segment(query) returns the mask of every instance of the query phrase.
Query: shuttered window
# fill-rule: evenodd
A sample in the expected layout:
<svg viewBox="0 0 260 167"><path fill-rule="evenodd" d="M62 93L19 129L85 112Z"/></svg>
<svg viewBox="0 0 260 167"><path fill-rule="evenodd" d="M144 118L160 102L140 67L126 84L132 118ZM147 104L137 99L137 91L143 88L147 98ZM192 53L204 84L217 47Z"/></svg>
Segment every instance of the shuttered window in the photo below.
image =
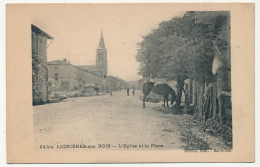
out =
<svg viewBox="0 0 260 167"><path fill-rule="evenodd" d="M38 39L37 35L33 34L32 35L32 54L38 54Z"/></svg>

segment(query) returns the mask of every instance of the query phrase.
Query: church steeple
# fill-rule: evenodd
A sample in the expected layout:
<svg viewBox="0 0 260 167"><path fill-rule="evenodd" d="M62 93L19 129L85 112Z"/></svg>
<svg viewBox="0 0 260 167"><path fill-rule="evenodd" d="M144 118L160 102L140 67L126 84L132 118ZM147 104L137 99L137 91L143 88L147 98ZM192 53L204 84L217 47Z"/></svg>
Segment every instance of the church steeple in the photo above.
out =
<svg viewBox="0 0 260 167"><path fill-rule="evenodd" d="M101 34L98 48L101 49L105 49L105 45L103 37L103 32L101 30Z"/></svg>
<svg viewBox="0 0 260 167"><path fill-rule="evenodd" d="M101 75L103 77L107 76L107 50L106 50L103 36L103 32L101 30L101 34L99 43L98 47L96 51L96 67L100 69Z"/></svg>

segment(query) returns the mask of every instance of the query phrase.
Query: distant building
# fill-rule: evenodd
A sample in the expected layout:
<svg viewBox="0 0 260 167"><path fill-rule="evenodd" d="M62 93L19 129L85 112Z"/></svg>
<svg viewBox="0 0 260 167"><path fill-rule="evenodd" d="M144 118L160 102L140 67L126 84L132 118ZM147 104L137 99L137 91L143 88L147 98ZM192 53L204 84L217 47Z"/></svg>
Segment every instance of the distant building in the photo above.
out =
<svg viewBox="0 0 260 167"><path fill-rule="evenodd" d="M77 67L79 66L75 66L73 67L77 69L77 78L76 76L78 83L78 88L81 89L84 85L88 84L86 85L93 85L97 86L101 91L102 87L102 82L104 79L104 78L97 74L84 69L82 68Z"/></svg>
<svg viewBox="0 0 260 167"><path fill-rule="evenodd" d="M119 78L112 76L101 77L101 76L95 73L85 69L78 66L75 66L68 62L66 58L62 60L57 60L48 62L47 67L48 67L49 85L49 91L69 91L81 89L84 85L93 85L97 86L101 90L120 90L125 88L127 83L123 80Z"/></svg>
<svg viewBox="0 0 260 167"><path fill-rule="evenodd" d="M96 51L96 65L87 65L77 66L77 67L90 72L93 73L94 73L102 77L106 77L107 75L107 49L105 48L105 44L103 36L103 35L102 31L101 34L100 39L98 47Z"/></svg>
<svg viewBox="0 0 260 167"><path fill-rule="evenodd" d="M79 68L84 70L95 74L100 76L101 78L102 76L101 70L94 65L79 65L81 66L76 66Z"/></svg>
<svg viewBox="0 0 260 167"><path fill-rule="evenodd" d="M105 87L106 89L119 90L125 89L128 85L125 81L117 77L111 76L107 76L106 79L106 83L107 81L106 86L108 87Z"/></svg>
<svg viewBox="0 0 260 167"><path fill-rule="evenodd" d="M122 89L125 85L125 82L122 80L116 77L110 76L107 75L107 48L106 50L104 39L102 31L101 33L99 42L98 47L96 50L96 65L89 65L75 66L79 69L79 78L80 82L79 83L83 82L84 83L93 83L99 86L100 90L107 90L111 89L116 90ZM84 74L83 72L84 70L85 72ZM89 72L90 73L85 73L87 72ZM84 77L84 81L83 79Z"/></svg>
<svg viewBox="0 0 260 167"><path fill-rule="evenodd" d="M98 90L111 90L109 89L118 90L123 89L126 85L125 81L116 77L111 76L107 76L107 50L106 50L102 31L101 33L99 44L96 53L96 65L85 65L75 66L70 63L67 59L59 60L48 62L49 77L52 85L50 85L51 91L69 91L73 90L80 89L85 85L94 85L100 88Z"/></svg>
<svg viewBox="0 0 260 167"><path fill-rule="evenodd" d="M100 69L101 71L102 77L108 76L107 75L107 48L106 50L105 45L103 37L103 33L101 31L100 42L99 40L99 45L96 51L96 68Z"/></svg>
<svg viewBox="0 0 260 167"><path fill-rule="evenodd" d="M52 82L51 91L69 91L81 89L84 85L88 84L92 84L98 86L99 88L103 87L101 86L103 78L104 77L102 77L94 72L87 69L85 69L80 66L75 66L70 63L67 59L62 59L64 60L57 60L48 62L48 68L50 81Z"/></svg>
<svg viewBox="0 0 260 167"><path fill-rule="evenodd" d="M71 64L66 60L68 59L63 59L63 61L61 60L57 60L49 62L48 63L48 69L49 73L48 73L52 86L50 86L50 91L67 91L74 90L78 88L77 69Z"/></svg>
<svg viewBox="0 0 260 167"><path fill-rule="evenodd" d="M48 39L52 40L53 38L45 32L40 29L34 25L31 25L32 55L32 88L33 104L35 105L45 103L48 101L48 78L47 59L47 41Z"/></svg>

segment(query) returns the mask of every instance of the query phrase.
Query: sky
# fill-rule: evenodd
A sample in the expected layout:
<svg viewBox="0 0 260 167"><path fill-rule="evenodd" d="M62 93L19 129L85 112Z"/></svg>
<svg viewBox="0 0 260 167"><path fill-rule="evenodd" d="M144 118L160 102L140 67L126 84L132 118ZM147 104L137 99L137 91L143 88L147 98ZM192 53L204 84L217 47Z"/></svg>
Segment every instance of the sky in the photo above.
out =
<svg viewBox="0 0 260 167"><path fill-rule="evenodd" d="M108 67L108 75L118 76L118 77L128 81L133 81L142 78L138 74L138 70L139 64L136 60L137 48L138 50L137 44L142 41L142 36L149 34L151 30L157 28L160 22L172 19L174 17L183 15L185 11L178 11L173 5L161 4L93 4L78 5L45 5L38 7L32 15L31 19L32 23L55 38L47 49L47 60L49 61L56 60L65 58L71 61L72 65L95 65L96 53L100 37L101 31L103 31L105 45L107 49Z"/></svg>

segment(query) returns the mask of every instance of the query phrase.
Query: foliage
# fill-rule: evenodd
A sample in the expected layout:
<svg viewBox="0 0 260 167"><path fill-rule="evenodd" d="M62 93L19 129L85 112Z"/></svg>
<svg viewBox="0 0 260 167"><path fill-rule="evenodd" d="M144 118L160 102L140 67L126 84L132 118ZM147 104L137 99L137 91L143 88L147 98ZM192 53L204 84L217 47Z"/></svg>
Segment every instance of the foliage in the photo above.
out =
<svg viewBox="0 0 260 167"><path fill-rule="evenodd" d="M219 137L223 139L226 145L227 146L231 148L232 148L233 139L232 134L232 121L226 121L226 122L222 124L218 123L219 121L219 117L218 117L215 119L207 120L203 126L203 131L208 133L214 136Z"/></svg>
<svg viewBox="0 0 260 167"><path fill-rule="evenodd" d="M184 146L184 149L187 150L210 150L209 144L201 138L197 136L194 134L193 133L191 129L191 126L185 126L185 130L181 133L182 137L181 139L185 144L186 142L186 146Z"/></svg>
<svg viewBox="0 0 260 167"><path fill-rule="evenodd" d="M177 80L177 98L176 103L179 107L180 100L185 79L192 77L202 83L215 81L215 77L212 73L212 64L216 50L215 52L214 44L220 48L220 52L225 52L227 48L227 40L223 28L226 19L223 16L205 17L211 20L204 23L204 19L199 19L195 12L188 12L182 17L176 17L168 21L162 22L157 29L155 29L149 34L143 37L143 41L139 43L139 47L136 59L140 63L139 74L146 78L165 78L169 80Z"/></svg>

